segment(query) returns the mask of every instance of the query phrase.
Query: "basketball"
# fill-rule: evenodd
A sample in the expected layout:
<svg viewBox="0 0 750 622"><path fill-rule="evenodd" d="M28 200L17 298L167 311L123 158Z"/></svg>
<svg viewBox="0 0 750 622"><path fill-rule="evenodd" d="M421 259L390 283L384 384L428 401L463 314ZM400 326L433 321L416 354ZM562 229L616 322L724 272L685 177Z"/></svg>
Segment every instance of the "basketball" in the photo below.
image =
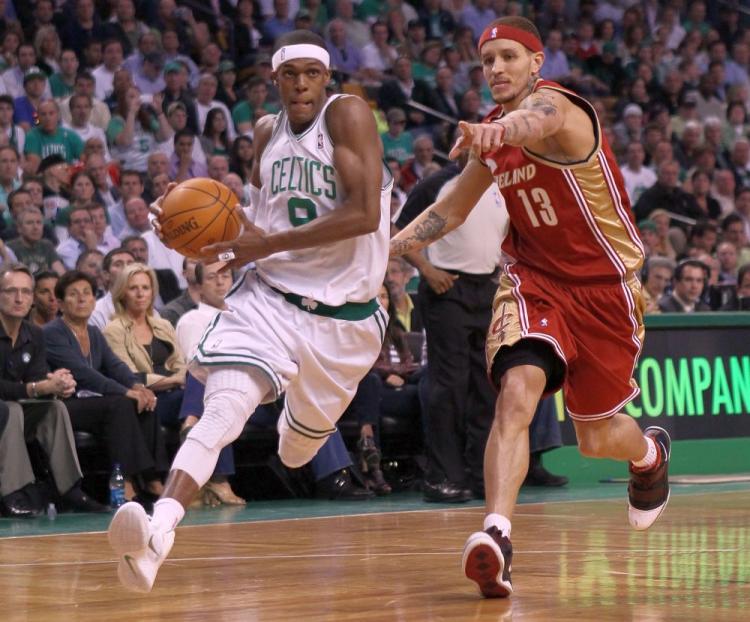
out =
<svg viewBox="0 0 750 622"><path fill-rule="evenodd" d="M241 222L235 207L239 202L235 194L224 184L208 178L195 178L179 183L164 199L162 205L163 212L159 219L165 245L190 258L198 259L202 258L200 250L204 246L236 238L240 232Z"/></svg>

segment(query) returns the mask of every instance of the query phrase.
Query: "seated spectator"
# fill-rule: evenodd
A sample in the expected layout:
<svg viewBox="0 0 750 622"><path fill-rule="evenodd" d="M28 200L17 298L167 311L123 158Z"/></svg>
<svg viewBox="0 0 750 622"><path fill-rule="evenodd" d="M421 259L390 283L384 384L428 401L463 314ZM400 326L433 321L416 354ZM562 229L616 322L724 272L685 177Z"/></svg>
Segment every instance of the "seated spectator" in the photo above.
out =
<svg viewBox="0 0 750 622"><path fill-rule="evenodd" d="M332 71L340 73L342 81L357 80L361 78L360 70L363 66L362 50L347 37L346 24L339 18L333 20L328 24L326 44L330 55L330 66Z"/></svg>
<svg viewBox="0 0 750 622"><path fill-rule="evenodd" d="M417 310L411 297L406 290L408 283L416 271L402 258L394 257L389 259L385 279L388 292L389 315L393 315L401 328L407 332L419 332L421 328L421 321Z"/></svg>
<svg viewBox="0 0 750 622"><path fill-rule="evenodd" d="M95 194L95 187L92 179L89 174L82 170L73 174L70 180L70 201L68 205L57 210L55 218L55 226L59 228L66 228L69 223L70 211L75 208L88 208L94 200Z"/></svg>
<svg viewBox="0 0 750 622"><path fill-rule="evenodd" d="M635 205L634 209L637 221L649 218L653 211L660 208L690 218L699 219L702 213L694 197L683 190L679 186L679 165L673 161L665 161L660 164L657 171L657 181L653 186L643 192Z"/></svg>
<svg viewBox="0 0 750 622"><path fill-rule="evenodd" d="M41 327L52 321L58 316L59 308L58 302L54 292L54 288L60 276L56 272L48 271L41 271L36 274L34 280L34 291L32 307L27 319L34 325Z"/></svg>
<svg viewBox="0 0 750 622"><path fill-rule="evenodd" d="M406 124L406 113L400 108L392 108L387 111L386 118L388 125L388 130L380 135L384 148L384 158L394 158L403 166L414 154L414 140L410 131L405 130Z"/></svg>
<svg viewBox="0 0 750 622"><path fill-rule="evenodd" d="M90 121L94 126L106 131L111 119L111 113L109 107L102 101L95 98L95 82L93 76L87 71L77 73L75 80L73 94L84 95L91 98L92 106L92 110ZM70 96L60 101L60 115L63 122L69 124L71 123Z"/></svg>
<svg viewBox="0 0 750 622"><path fill-rule="evenodd" d="M76 76L79 68L79 61L75 52L70 49L64 49L60 56L59 69L50 76L49 81L50 90L54 99L61 100L73 94Z"/></svg>
<svg viewBox="0 0 750 622"><path fill-rule="evenodd" d="M25 73L23 83L23 87L24 91L22 95L14 100L14 122L27 132L38 123L38 106L43 101L47 82L46 74L37 66L32 66Z"/></svg>
<svg viewBox="0 0 750 622"><path fill-rule="evenodd" d="M19 261L28 267L33 274L43 271L53 270L58 274L65 273L65 268L52 243L47 239L43 239L43 221L41 213L36 207L26 207L17 217L17 223L18 237L8 242L8 246L12 250Z"/></svg>
<svg viewBox="0 0 750 622"><path fill-rule="evenodd" d="M414 157L407 161L402 168L401 186L404 191L408 193L420 180L428 176L430 172L435 172L430 169L428 173L428 167L434 163L434 146L432 138L428 134L423 134L414 139Z"/></svg>
<svg viewBox="0 0 750 622"><path fill-rule="evenodd" d="M541 77L547 80L558 81L569 76L571 70L566 56L562 49L562 44L563 40L562 33L559 29L550 29L547 34L545 41L544 54L544 63L540 72Z"/></svg>
<svg viewBox="0 0 750 622"><path fill-rule="evenodd" d="M144 186L141 174L137 171L133 170L123 169L120 175L120 184L118 188L117 187L119 198L115 204L109 209L109 213L111 224L113 234L121 239L124 237L123 233L127 226L127 220L125 215L124 206L127 202L134 198L141 198L144 192Z"/></svg>
<svg viewBox="0 0 750 622"><path fill-rule="evenodd" d="M620 168L624 179L625 187L632 206L635 205L642 194L656 182L657 178L655 173L649 168L644 166L645 152L642 144L636 140L627 144L626 155L626 164Z"/></svg>
<svg viewBox="0 0 750 622"><path fill-rule="evenodd" d="M705 220L700 220L691 228L688 240L689 245L709 255L713 253L718 237L718 230L717 226L710 222Z"/></svg>
<svg viewBox="0 0 750 622"><path fill-rule="evenodd" d="M116 314L105 328L103 333L112 351L127 364L131 371L139 375L145 385L154 392L159 399L156 408L156 414L163 425L174 428L178 427L178 417L182 400L187 366L184 355L179 347L174 329L171 324L153 313L154 301L158 292L158 285L154 271L143 264L135 263L125 267L118 275L111 292Z"/></svg>
<svg viewBox="0 0 750 622"><path fill-rule="evenodd" d="M200 140L201 146L208 161L211 156L219 155L225 158L229 157L231 146L228 131L228 118L222 109L218 108L214 108L208 111L206 118L206 123Z"/></svg>
<svg viewBox="0 0 750 622"><path fill-rule="evenodd" d="M106 146L106 135L103 129L96 126L91 123L91 118L93 107L92 100L89 96L74 94L69 98L69 103L71 114L71 119L70 123L64 126L77 134L84 144L91 138L97 138L101 141L105 148L104 157L107 162L110 158L110 153Z"/></svg>
<svg viewBox="0 0 750 622"><path fill-rule="evenodd" d="M142 103L140 93L137 88L131 87L119 98L106 132L113 156L120 160L122 168L142 172L146 172L148 155L155 150L158 142L165 140L169 133L168 124L164 115L160 108ZM158 97L154 103L159 104Z"/></svg>
<svg viewBox="0 0 750 622"><path fill-rule="evenodd" d="M182 102L177 101L167 107L167 123L169 130L166 139L158 145L158 149L164 153L170 158L174 155L174 140L176 133L188 130L187 125L188 118L186 110ZM193 144L192 157L194 161L205 164L206 158L199 140L194 140Z"/></svg>
<svg viewBox="0 0 750 622"><path fill-rule="evenodd" d="M738 269L737 283L735 295L725 306L720 309L723 311L750 311L750 264L745 264Z"/></svg>
<svg viewBox="0 0 750 622"><path fill-rule="evenodd" d="M708 219L713 222L717 222L721 214L721 207L717 200L711 194L711 178L706 172L699 170L695 170L690 178L690 191L695 199L698 206L701 211L703 220Z"/></svg>
<svg viewBox="0 0 750 622"><path fill-rule="evenodd" d="M69 196L68 191L70 180L70 167L61 154L53 154L44 158L39 166L43 182L43 214L45 222L54 224L59 210L69 205ZM67 237L67 232L63 226L55 229L55 234L61 242Z"/></svg>
<svg viewBox="0 0 750 622"><path fill-rule="evenodd" d="M260 76L256 76L248 82L246 99L238 102L232 109L232 119L238 134L245 135L252 137L253 128L258 119L262 116L269 113L274 113L278 111L278 107L268 101L268 88L264 79Z"/></svg>
<svg viewBox="0 0 750 622"><path fill-rule="evenodd" d="M642 292L644 300L646 306L645 313L649 314L661 312L659 308L659 300L664 296L665 291L672 281L674 270L676 265L674 261L666 257L653 256L647 259L642 272L643 287Z"/></svg>
<svg viewBox="0 0 750 622"><path fill-rule="evenodd" d="M263 27L263 42L271 46L280 35L294 30L294 23L289 10L289 4L288 0L275 0L273 3L273 15L268 17L264 22Z"/></svg>
<svg viewBox="0 0 750 622"><path fill-rule="evenodd" d="M24 152L26 133L23 128L13 122L14 113L14 102L12 97L6 94L0 94L0 137L7 137L2 140L5 142L7 138L7 146L13 147L19 154Z"/></svg>
<svg viewBox="0 0 750 622"><path fill-rule="evenodd" d="M237 136L233 125L231 122L231 113L225 104L216 99L218 85L218 81L215 75L209 73L205 73L200 76L197 88L195 102L198 119L198 125L200 133L204 135L209 112L215 109L219 109L223 112L226 123L226 137L230 143Z"/></svg>
<svg viewBox="0 0 750 622"><path fill-rule="evenodd" d="M6 93L15 99L24 96L24 80L26 72L37 65L37 58L34 46L30 43L23 43L18 46L16 64L2 73L2 79L4 86L3 92ZM44 94L45 98L51 98L51 93L45 79L46 90Z"/></svg>
<svg viewBox="0 0 750 622"><path fill-rule="evenodd" d="M710 306L700 299L707 281L707 267L702 262L692 259L687 259L677 265L674 272L673 289L671 294L662 296L657 305L662 312L687 312L710 311Z"/></svg>
<svg viewBox="0 0 750 622"><path fill-rule="evenodd" d="M722 236L721 237L722 241L727 241L733 243L738 250L739 256L738 263L741 265L750 262L750 247L746 233L743 219L737 212L731 213L722 220L721 225Z"/></svg>
<svg viewBox="0 0 750 622"><path fill-rule="evenodd" d="M737 192L735 196L735 212L743 221L745 232L745 241L750 240L750 188L744 187Z"/></svg>
<svg viewBox="0 0 750 622"><path fill-rule="evenodd" d="M750 187L750 141L745 137L740 137L734 141L730 151L729 161L729 166L735 178L736 187Z"/></svg>
<svg viewBox="0 0 750 622"><path fill-rule="evenodd" d="M169 302L175 298L180 294L180 288L176 274L171 268L153 268L156 274L158 287L156 291L154 306L156 309L160 310ZM122 247L132 254L137 262L146 265L151 266L155 265L153 261L149 262L149 247L147 242L142 236L130 236L122 240Z"/></svg>
<svg viewBox="0 0 750 622"><path fill-rule="evenodd" d="M34 209L41 215L43 210L35 204L31 197L31 193L20 187L19 189L12 191L8 197L9 214L10 220L3 230L0 226L0 238L11 241L17 238L21 235L18 226L18 220L22 212L28 209ZM43 222L42 227L42 237L56 247L59 242L54 228L50 223ZM2 221L4 225L6 221Z"/></svg>
<svg viewBox="0 0 750 622"><path fill-rule="evenodd" d="M376 21L371 24L370 28L372 41L362 48L361 72L366 85L380 86L387 75L391 70L398 55L396 48L389 44L389 30L387 24L382 21Z"/></svg>
<svg viewBox="0 0 750 622"><path fill-rule="evenodd" d="M120 246L120 242L112 233L107 223L107 216L106 211L103 205L98 203L92 202L87 206L92 219L93 228L97 238L97 248L103 255Z"/></svg>
<svg viewBox="0 0 750 622"><path fill-rule="evenodd" d="M106 293L102 297L97 300L94 310L89 319L89 323L102 331L112 318L115 312L115 308L112 299L111 289L119 273L128 265L135 263L135 260L132 254L124 248L118 248L106 254L102 262L102 266L101 273L103 286Z"/></svg>
<svg viewBox="0 0 750 622"><path fill-rule="evenodd" d="M179 102L184 106L187 116L187 123L186 127L191 130L194 134L198 132L198 119L193 96L190 92L188 84L188 74L184 64L177 61L168 61L164 68L165 89L161 94L161 108L163 112L167 113L170 105Z"/></svg>
<svg viewBox="0 0 750 622"><path fill-rule="evenodd" d="M380 108L386 110L396 106L405 111L408 107L407 126L410 128L427 125L428 117L422 112L407 106L407 101L412 100L435 109L434 93L427 83L422 80L413 78L411 60L406 56L396 59L393 69L394 78L385 81L378 91L377 101Z"/></svg>
<svg viewBox="0 0 750 622"><path fill-rule="evenodd" d="M133 236L138 236L152 229L149 217L149 211L146 203L141 197L134 197L126 202L124 206L125 216L127 224L126 228L121 232L122 239Z"/></svg>
<svg viewBox="0 0 750 622"><path fill-rule="evenodd" d="M658 209L651 212L649 220L655 223L658 237L657 243L651 246L653 254L669 258L675 260L678 255L672 240L672 231L670 228L671 217L667 211L663 209ZM682 236L680 240L682 244L681 249L684 248L685 238L681 230L678 230Z"/></svg>
<svg viewBox="0 0 750 622"><path fill-rule="evenodd" d="M213 155L208 158L207 165L207 176L216 181L223 183L224 178L229 174L229 162L227 157L223 155Z"/></svg>
<svg viewBox="0 0 750 622"><path fill-rule="evenodd" d="M250 181L254 157L254 149L252 140L246 136L238 136L234 141L231 148L230 163L230 170L239 176L244 184L248 184Z"/></svg>
<svg viewBox="0 0 750 622"><path fill-rule="evenodd" d="M59 125L59 108L57 102L50 100L41 102L38 109L39 117L39 125L31 129L27 134L24 150L27 164L26 171L34 175L39 169L40 164L43 159L53 154L60 154L66 163L71 164L80 158L83 151L83 142L76 133Z"/></svg>
<svg viewBox="0 0 750 622"><path fill-rule="evenodd" d="M174 136L174 152L170 159L170 177L178 183L196 177L203 177L207 176L207 169L205 164L193 159L193 149L196 142L195 136L188 128L177 132Z"/></svg>
<svg viewBox="0 0 750 622"><path fill-rule="evenodd" d="M237 76L234 61L226 60L220 63L218 72L219 84L217 90L217 100L226 105L228 109L232 110L240 102L236 86L236 80Z"/></svg>
<svg viewBox="0 0 750 622"><path fill-rule="evenodd" d="M82 473L78 462L69 414L63 402L53 398L67 398L75 392L76 382L68 369L58 369L53 373L49 373L42 330L24 319L30 311L34 284L32 275L25 266L18 264L0 270L0 401L0 414L6 422L0 432L0 495L3 515L16 518L32 516L33 510L23 503L23 488L35 481L26 446L26 440L37 440L46 456L54 484L65 505L75 510L87 512L107 512L108 508L87 497L80 488Z"/></svg>
<svg viewBox="0 0 750 622"><path fill-rule="evenodd" d="M148 53L143 56L141 62L134 71L131 71L134 84L142 94L152 96L163 91L165 87L165 83L163 78L164 58L158 51L153 51ZM150 32L148 36L154 36Z"/></svg>
<svg viewBox="0 0 750 622"><path fill-rule="evenodd" d="M64 368L70 370L76 382L76 397L65 401L73 428L94 434L106 447L108 464L120 463L125 475L125 499L132 500L139 491L158 496L164 491L159 474L164 473L168 466L166 451L159 422L154 413L157 402L156 396L140 382L123 361L116 357L98 329L87 324L95 305L94 290L96 284L90 277L79 272L71 271L62 276L56 286L56 295L60 303L62 316L43 327L49 365L54 369Z"/></svg>
<svg viewBox="0 0 750 622"><path fill-rule="evenodd" d="M448 116L455 118L461 118L460 99L457 94L454 86L453 71L449 68L444 66L437 69L435 73L435 82L436 86L435 90L437 110Z"/></svg>
<svg viewBox="0 0 750 622"><path fill-rule="evenodd" d="M98 237L94 229L92 217L87 208L83 207L72 208L69 215L68 237L62 242L58 246L56 250L66 268L72 271L80 254L86 250L93 250L97 248L98 242Z"/></svg>
<svg viewBox="0 0 750 622"><path fill-rule="evenodd" d="M237 12L233 21L233 32L234 56L241 67L247 66L251 66L259 47L262 36L260 32L256 27L256 23L253 15L254 8L252 0L239 0L237 3Z"/></svg>
<svg viewBox="0 0 750 622"><path fill-rule="evenodd" d="M96 283L96 287L94 294L97 299L103 297L106 292L103 281L102 274L103 254L99 249L85 251L81 254L76 262L75 270L92 277Z"/></svg>
<svg viewBox="0 0 750 622"><path fill-rule="evenodd" d="M183 258L181 276L187 285L182 293L166 305L161 311L161 315L166 319L174 326L176 326L180 318L188 312L197 308L200 300L200 293L201 289L196 279L195 270L197 264L196 260L188 258Z"/></svg>
<svg viewBox="0 0 750 622"><path fill-rule="evenodd" d="M731 242L722 242L717 246L716 257L719 263L720 268L718 282L721 285L737 285L737 273L739 265L738 260L738 252L736 247Z"/></svg>

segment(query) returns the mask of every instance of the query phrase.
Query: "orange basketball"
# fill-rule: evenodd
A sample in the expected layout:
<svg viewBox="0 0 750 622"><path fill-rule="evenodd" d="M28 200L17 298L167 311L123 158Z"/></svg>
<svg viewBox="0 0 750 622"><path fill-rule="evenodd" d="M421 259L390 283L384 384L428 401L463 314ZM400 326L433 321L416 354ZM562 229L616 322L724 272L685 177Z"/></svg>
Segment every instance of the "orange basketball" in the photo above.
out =
<svg viewBox="0 0 750 622"><path fill-rule="evenodd" d="M159 217L164 244L189 258L201 259L201 247L222 241L234 240L240 232L241 222L235 207L239 202L235 194L224 184L208 178L195 178L180 183L165 198L162 205L163 214Z"/></svg>

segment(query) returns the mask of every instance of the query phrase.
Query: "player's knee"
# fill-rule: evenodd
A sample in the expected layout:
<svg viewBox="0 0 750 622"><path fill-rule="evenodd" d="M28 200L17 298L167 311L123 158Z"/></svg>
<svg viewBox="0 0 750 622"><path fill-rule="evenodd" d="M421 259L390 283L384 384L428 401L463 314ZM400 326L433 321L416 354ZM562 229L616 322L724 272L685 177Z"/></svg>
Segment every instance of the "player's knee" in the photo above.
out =
<svg viewBox="0 0 750 622"><path fill-rule="evenodd" d="M504 385L502 390L496 402L495 411L495 422L503 431L524 431L530 426L539 399L529 395L528 390L520 383L509 383Z"/></svg>
<svg viewBox="0 0 750 622"><path fill-rule="evenodd" d="M188 437L202 444L208 449L221 449L235 440L239 437L249 416L249 408L241 392L233 389L227 389L214 392L209 396L207 396L204 413L199 422L189 432Z"/></svg>
<svg viewBox="0 0 750 622"><path fill-rule="evenodd" d="M284 465L290 468L298 468L306 464L314 458L320 448L328 438L314 439L300 434L290 429L286 429L280 434L278 453L281 460Z"/></svg>
<svg viewBox="0 0 750 622"><path fill-rule="evenodd" d="M580 452L583 456L595 458L602 455L603 445L600 435L592 432L579 433L578 438L578 447Z"/></svg>

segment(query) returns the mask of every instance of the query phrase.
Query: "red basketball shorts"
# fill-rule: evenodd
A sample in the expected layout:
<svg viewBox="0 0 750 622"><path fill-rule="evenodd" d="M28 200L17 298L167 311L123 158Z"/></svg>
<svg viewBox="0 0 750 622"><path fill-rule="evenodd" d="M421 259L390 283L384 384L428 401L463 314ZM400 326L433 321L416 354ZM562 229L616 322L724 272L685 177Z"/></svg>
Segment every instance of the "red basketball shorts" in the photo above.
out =
<svg viewBox="0 0 750 622"><path fill-rule="evenodd" d="M517 264L507 266L500 279L499 287L493 303L493 318L489 328L486 349L489 371L496 357L503 357L503 348L511 346L525 338L538 339L548 343L565 364L566 372L562 384L566 405L571 418L578 420L593 420L606 418L618 412L640 392L633 375L644 338L643 305L639 281L633 276L620 284L582 285L553 279ZM548 387L548 392L555 392L559 387Z"/></svg>

